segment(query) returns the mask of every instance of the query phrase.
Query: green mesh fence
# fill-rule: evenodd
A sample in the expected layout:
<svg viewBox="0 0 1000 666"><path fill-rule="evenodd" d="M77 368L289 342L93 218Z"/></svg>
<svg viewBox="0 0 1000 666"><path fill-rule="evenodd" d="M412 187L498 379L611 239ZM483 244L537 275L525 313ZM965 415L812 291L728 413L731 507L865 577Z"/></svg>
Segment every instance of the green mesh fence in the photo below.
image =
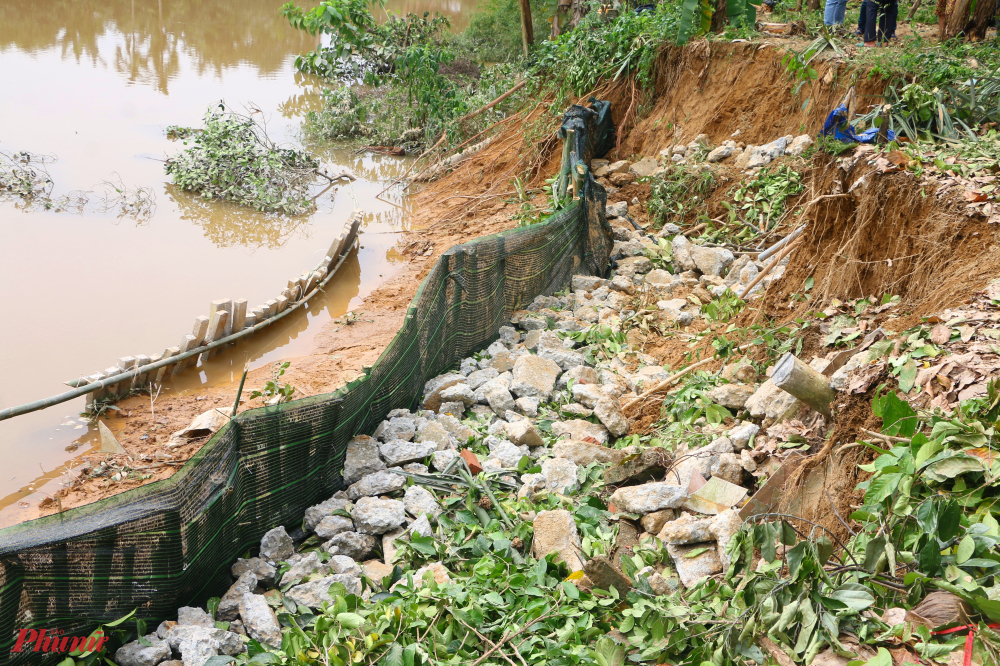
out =
<svg viewBox="0 0 1000 666"><path fill-rule="evenodd" d="M83 507L0 530L0 661L11 664L56 663L66 655L10 651L20 629L62 630L65 635L87 635L101 622L112 621L138 608L137 616L152 622L176 618L177 608L223 594L231 583L230 568L237 556L258 545L263 534L276 526L300 526L305 509L342 488L341 471L347 442L358 433L371 433L392 408L416 409L424 383L494 341L514 310L524 307L536 297L566 288L573 274L605 274L611 248L610 229L604 215L606 192L586 173L577 199L543 223L482 238L450 249L438 261L415 295L400 331L374 365L363 376L336 392L245 412L232 420L172 477ZM573 165L603 153L611 136L609 103L592 101L593 110L574 106L565 115L563 128L571 127Z"/></svg>

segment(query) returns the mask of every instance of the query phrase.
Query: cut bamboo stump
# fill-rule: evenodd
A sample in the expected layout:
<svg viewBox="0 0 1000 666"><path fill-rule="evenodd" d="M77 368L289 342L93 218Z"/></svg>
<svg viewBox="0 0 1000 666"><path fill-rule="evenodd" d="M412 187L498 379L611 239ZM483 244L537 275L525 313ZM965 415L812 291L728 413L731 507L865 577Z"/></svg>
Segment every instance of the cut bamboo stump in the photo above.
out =
<svg viewBox="0 0 1000 666"><path fill-rule="evenodd" d="M778 387L797 398L829 419L831 415L830 406L836 395L836 390L831 387L829 379L800 360L791 353L786 353L777 363L771 377L771 381Z"/></svg>

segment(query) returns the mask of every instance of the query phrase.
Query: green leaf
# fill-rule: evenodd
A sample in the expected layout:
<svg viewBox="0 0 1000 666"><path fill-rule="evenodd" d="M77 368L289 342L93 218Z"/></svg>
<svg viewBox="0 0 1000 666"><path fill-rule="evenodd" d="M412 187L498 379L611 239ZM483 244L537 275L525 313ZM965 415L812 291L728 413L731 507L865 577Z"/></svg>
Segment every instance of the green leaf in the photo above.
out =
<svg viewBox="0 0 1000 666"><path fill-rule="evenodd" d="M865 504L875 504L883 501L895 492L897 487L904 475L900 473L881 474L881 475L872 479L865 494Z"/></svg>
<svg viewBox="0 0 1000 666"><path fill-rule="evenodd" d="M381 666L403 666L403 647L398 643L394 643L392 645L380 662Z"/></svg>
<svg viewBox="0 0 1000 666"><path fill-rule="evenodd" d="M414 533L410 537L410 543L413 548L422 554L432 556L436 554L437 552L435 544L436 543L433 537L424 537Z"/></svg>
<svg viewBox="0 0 1000 666"><path fill-rule="evenodd" d="M967 534L959 543L956 554L956 564L962 564L968 561L975 552L975 542L972 536Z"/></svg>
<svg viewBox="0 0 1000 666"><path fill-rule="evenodd" d="M917 374L917 368L915 360L911 359L903 365L899 375L899 389L905 393L909 393L913 387Z"/></svg>
<svg viewBox="0 0 1000 666"><path fill-rule="evenodd" d="M828 595L832 598L843 603L854 610L861 611L871 606L875 601L873 594L867 587L857 583L845 583ZM891 666L891 659L890 662L888 666Z"/></svg>
<svg viewBox="0 0 1000 666"><path fill-rule="evenodd" d="M226 664L235 663L235 659L233 656L225 655L217 655L209 658L204 664L204 666L225 666Z"/></svg>
<svg viewBox="0 0 1000 666"><path fill-rule="evenodd" d="M952 455L947 451L937 459L926 466L921 474L925 478L940 483L965 473L983 471L983 465L980 459L964 453L956 453Z"/></svg>
<svg viewBox="0 0 1000 666"><path fill-rule="evenodd" d="M879 647L876 656L866 662L865 666L893 666L892 656L886 648Z"/></svg>
<svg viewBox="0 0 1000 666"><path fill-rule="evenodd" d="M358 614L346 612L344 613L339 613L336 617L337 621L343 626L349 629L354 629L364 625L364 618Z"/></svg>
<svg viewBox="0 0 1000 666"><path fill-rule="evenodd" d="M269 652L259 652L250 658L247 663L274 664L281 664L281 657Z"/></svg>

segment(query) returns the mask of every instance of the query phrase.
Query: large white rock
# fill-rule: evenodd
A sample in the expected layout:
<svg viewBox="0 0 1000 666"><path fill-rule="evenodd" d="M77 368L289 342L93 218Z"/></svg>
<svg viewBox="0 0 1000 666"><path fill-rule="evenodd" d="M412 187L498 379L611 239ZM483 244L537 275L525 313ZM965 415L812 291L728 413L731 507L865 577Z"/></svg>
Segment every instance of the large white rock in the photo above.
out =
<svg viewBox="0 0 1000 666"><path fill-rule="evenodd" d="M592 438L600 444L607 444L609 439L609 434L607 429L603 425L594 423L581 419L574 419L565 421L556 421L551 424L551 431L558 436L576 440L584 440L588 437Z"/></svg>
<svg viewBox="0 0 1000 666"><path fill-rule="evenodd" d="M437 442L409 442L401 440L393 440L379 445L379 451L384 460L391 466L398 466L413 462L420 462L437 451Z"/></svg>
<svg viewBox="0 0 1000 666"><path fill-rule="evenodd" d="M594 409L594 414L603 425L607 428L610 433L616 437L620 437L628 433L630 427L628 419L624 416L617 399L607 397L603 397L596 402Z"/></svg>
<svg viewBox="0 0 1000 666"><path fill-rule="evenodd" d="M572 461L578 465L586 466L594 462L617 464L626 456L622 451L584 441L563 439L556 442L552 449L553 455L557 458L564 458Z"/></svg>
<svg viewBox="0 0 1000 666"><path fill-rule="evenodd" d="M443 510L431 492L422 487L417 485L413 485L406 489L403 501L406 511L415 518L419 518L422 514L429 513L435 519Z"/></svg>
<svg viewBox="0 0 1000 666"><path fill-rule="evenodd" d="M333 601L328 589L335 583L340 583L344 585L348 594L360 595L362 591L360 578L349 574L335 574L330 576L305 583L291 588L285 595L289 599L297 604L313 608L319 608L323 602L329 603Z"/></svg>
<svg viewBox="0 0 1000 666"><path fill-rule="evenodd" d="M610 500L619 510L630 513L644 514L669 508L679 508L687 497L685 488L670 483L660 482L655 482L636 486L624 487L620 488L613 493Z"/></svg>
<svg viewBox="0 0 1000 666"><path fill-rule="evenodd" d="M523 417L522 419L506 423L504 427L506 434L514 444L521 446L536 447L544 445L544 441L537 429L531 421Z"/></svg>
<svg viewBox="0 0 1000 666"><path fill-rule="evenodd" d="M707 397L713 402L729 409L739 410L743 409L748 399L755 391L755 387L749 385L737 384L722 384L715 387L708 392Z"/></svg>
<svg viewBox="0 0 1000 666"><path fill-rule="evenodd" d="M725 145L721 145L709 152L706 158L706 162L715 163L720 162L730 157L733 153L735 149L733 146Z"/></svg>
<svg viewBox="0 0 1000 666"><path fill-rule="evenodd" d="M345 485L351 485L366 475L385 469L386 465L379 455L378 444L374 439L365 435L359 435L351 440L347 446L342 474Z"/></svg>
<svg viewBox="0 0 1000 666"><path fill-rule="evenodd" d="M406 477L388 470L382 470L372 474L368 474L348 488L347 492L349 497L352 501L362 497L378 496L391 493L406 487Z"/></svg>
<svg viewBox="0 0 1000 666"><path fill-rule="evenodd" d="M534 355L526 355L520 357L515 361L512 373L511 391L519 397L536 397L545 402L549 401L557 379L561 371L560 367L555 361Z"/></svg>
<svg viewBox="0 0 1000 666"><path fill-rule="evenodd" d="M795 137L786 151L789 154L795 156L800 156L807 148L813 144L813 140L811 136L807 134L804 134L797 137Z"/></svg>
<svg viewBox="0 0 1000 666"><path fill-rule="evenodd" d="M541 474L545 477L547 486L551 491L562 494L573 493L578 487L578 466L570 460L565 458L552 458L541 462Z"/></svg>
<svg viewBox="0 0 1000 666"><path fill-rule="evenodd" d="M363 497L358 500L354 507L352 515L357 531L362 534L381 535L398 527L405 522L405 506L403 502L397 500Z"/></svg>
<svg viewBox="0 0 1000 666"><path fill-rule="evenodd" d="M548 511L542 511L534 518L532 549L534 556L539 560L554 551L559 553L558 560L565 562L571 571L579 571L583 569L582 551L576 524L571 513L562 509Z"/></svg>
<svg viewBox="0 0 1000 666"><path fill-rule="evenodd" d="M674 263L684 271L696 269L696 265L693 257L691 253L695 246L684 235L677 235L672 240L672 252Z"/></svg>
<svg viewBox="0 0 1000 666"><path fill-rule="evenodd" d="M248 593L243 595L240 605L240 615L247 635L261 643L274 647L280 646L282 641L281 627L274 612L267 603L267 598L262 595Z"/></svg>
<svg viewBox="0 0 1000 666"><path fill-rule="evenodd" d="M283 526L279 526L269 531L262 537L260 545L260 557L271 562L278 562L286 559L291 556L294 551L293 542Z"/></svg>
<svg viewBox="0 0 1000 666"><path fill-rule="evenodd" d="M700 246L694 246L691 252L692 258L698 270L704 274L721 277L725 273L725 269L733 262L735 257L732 252L725 248L721 248Z"/></svg>

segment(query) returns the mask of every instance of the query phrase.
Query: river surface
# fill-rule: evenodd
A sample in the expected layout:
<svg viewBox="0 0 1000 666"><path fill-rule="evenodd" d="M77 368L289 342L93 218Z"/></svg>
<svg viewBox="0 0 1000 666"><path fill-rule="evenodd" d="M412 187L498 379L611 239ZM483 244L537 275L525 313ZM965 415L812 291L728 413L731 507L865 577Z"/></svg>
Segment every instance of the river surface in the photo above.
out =
<svg viewBox="0 0 1000 666"><path fill-rule="evenodd" d="M184 147L166 137L167 125L199 127L207 108L223 100L235 110L258 110L273 140L301 145L302 114L319 106L320 81L295 72L294 57L315 47L317 39L292 29L278 12L284 0L4 0L0 5L0 151L47 155L53 198L67 202L63 211L0 202L0 292L6 313L0 331L0 409L64 392L63 382L103 370L125 355L155 355L176 344L214 299L246 297L250 308L276 297L290 279L315 266L354 208L367 212L360 249L304 314L288 317L251 341L217 357L201 372L190 371L165 391L195 390L198 385L229 380L250 359L252 368L306 352L322 324L349 311L395 270L397 232L406 228L406 199L397 188L375 196L408 166L405 159L311 146L331 174L349 167L359 180L324 192L314 213L294 218L262 214L232 204L209 202L175 188L164 173L162 160ZM0 423L0 526L32 516L39 501L59 488L67 470L96 444L96 428L81 418L82 398ZM461 29L477 0L389 0L388 12L441 12ZM130 191L146 187L156 200L151 217L122 215L108 182Z"/></svg>

